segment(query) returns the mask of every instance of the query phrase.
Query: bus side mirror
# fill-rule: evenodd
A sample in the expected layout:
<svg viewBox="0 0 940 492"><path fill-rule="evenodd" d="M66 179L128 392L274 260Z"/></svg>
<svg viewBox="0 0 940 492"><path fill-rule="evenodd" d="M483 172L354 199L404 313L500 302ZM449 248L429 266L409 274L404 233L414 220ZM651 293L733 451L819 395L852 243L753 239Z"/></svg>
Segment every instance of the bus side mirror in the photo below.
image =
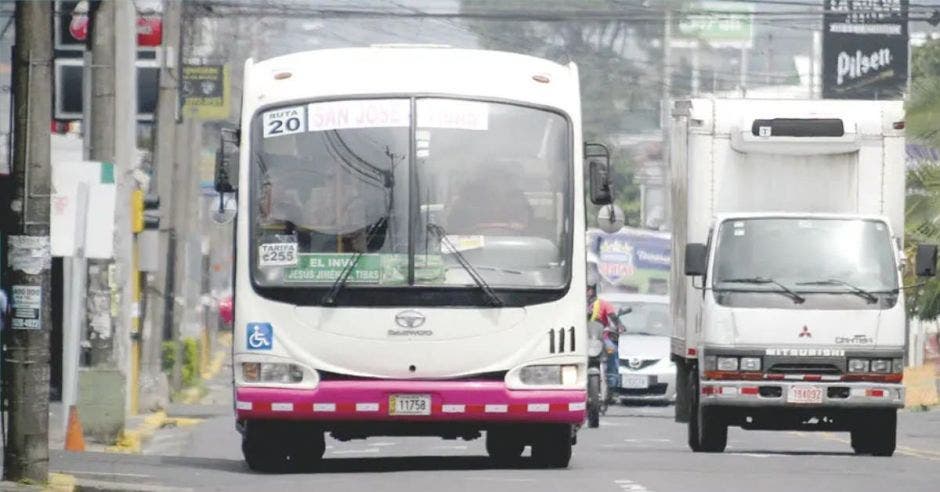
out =
<svg viewBox="0 0 940 492"><path fill-rule="evenodd" d="M932 277L936 275L936 268L938 253L938 249L937 245L928 245L922 244L918 246L916 254L915 270L918 277Z"/></svg>
<svg viewBox="0 0 940 492"><path fill-rule="evenodd" d="M216 164L214 182L214 187L217 192L222 193L231 193L236 191L238 187L238 158L239 142L240 138L238 129L232 128L222 128L220 136L220 144L216 154Z"/></svg>
<svg viewBox="0 0 940 492"><path fill-rule="evenodd" d="M707 262L707 252L705 244L695 243L686 244L685 255L685 275L690 276L704 276L706 272Z"/></svg>
<svg viewBox="0 0 940 492"><path fill-rule="evenodd" d="M585 158L588 162L590 199L594 205L610 205L613 201L613 196L610 185L610 158L608 149L601 144L587 143L584 149Z"/></svg>

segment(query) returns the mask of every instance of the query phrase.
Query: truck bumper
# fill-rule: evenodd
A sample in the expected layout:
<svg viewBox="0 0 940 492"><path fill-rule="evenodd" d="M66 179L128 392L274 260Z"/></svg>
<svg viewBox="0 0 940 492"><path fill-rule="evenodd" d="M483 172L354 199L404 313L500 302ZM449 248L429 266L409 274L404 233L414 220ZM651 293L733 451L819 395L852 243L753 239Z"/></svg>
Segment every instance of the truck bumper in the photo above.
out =
<svg viewBox="0 0 940 492"><path fill-rule="evenodd" d="M833 408L902 408L904 404L904 388L902 384L842 382L834 383L804 382L731 381L702 380L700 384L700 400L702 405L769 408L812 408L816 407ZM810 403L789 401L789 390L796 387L817 388L822 389L822 401Z"/></svg>
<svg viewBox="0 0 940 492"><path fill-rule="evenodd" d="M586 390L508 390L503 382L443 381L323 381L314 389L302 389L246 387L236 387L236 415L239 420L263 419L268 420L339 421L461 422L550 423L581 424L586 416ZM389 409L389 397L396 394L407 395L429 395L432 403L430 415L408 416L391 415Z"/></svg>

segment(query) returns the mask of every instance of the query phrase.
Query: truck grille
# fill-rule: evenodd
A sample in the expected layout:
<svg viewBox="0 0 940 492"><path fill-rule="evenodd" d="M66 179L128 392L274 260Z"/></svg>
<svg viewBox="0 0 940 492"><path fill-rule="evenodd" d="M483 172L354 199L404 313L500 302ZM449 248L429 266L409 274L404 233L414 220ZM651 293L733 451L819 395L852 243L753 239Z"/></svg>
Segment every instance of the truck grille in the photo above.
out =
<svg viewBox="0 0 940 492"><path fill-rule="evenodd" d="M797 374L820 374L837 375L842 374L842 370L837 366L833 364L818 363L775 363L768 368L768 373Z"/></svg>

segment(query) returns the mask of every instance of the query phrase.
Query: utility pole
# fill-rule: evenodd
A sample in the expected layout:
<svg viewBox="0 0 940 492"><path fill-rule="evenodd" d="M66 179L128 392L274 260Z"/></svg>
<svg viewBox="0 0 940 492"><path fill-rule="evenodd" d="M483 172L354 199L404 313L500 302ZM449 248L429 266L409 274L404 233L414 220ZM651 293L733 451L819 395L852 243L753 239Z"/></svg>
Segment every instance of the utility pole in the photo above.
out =
<svg viewBox="0 0 940 492"><path fill-rule="evenodd" d="M91 89L89 126L86 130L90 160L113 164L115 160L115 143L114 136L115 112L114 89L115 80L114 59L114 22L115 6L113 1L102 1L90 12L91 30L91 68L88 83ZM90 352L89 363L90 367L114 367L114 339L116 320L112 319L112 307L111 279L114 275L114 263L109 260L88 260L88 274L87 299Z"/></svg>
<svg viewBox="0 0 940 492"><path fill-rule="evenodd" d="M112 389L128 396L125 400L125 411L136 414L137 370L137 320L140 314L135 312L133 293L137 273L134 258L134 244L131 232L131 192L135 187L133 174L136 164L136 10L133 3L122 0L102 0L92 14L91 103L88 133L90 159L113 165L115 189L113 260L88 261L88 316L90 328L91 365L97 369L118 370L125 387Z"/></svg>
<svg viewBox="0 0 940 492"><path fill-rule="evenodd" d="M51 313L50 190L51 185L50 132L52 97L52 6L50 1L17 2L15 9L14 98L14 128L13 171L15 190L9 217L16 235L10 236L8 264L14 317L6 337L7 348L3 361L6 367L9 435L4 451L4 478L11 481L30 480L45 483L48 473L48 427Z"/></svg>
<svg viewBox="0 0 940 492"><path fill-rule="evenodd" d="M160 197L159 266L153 276L151 299L148 303L150 321L156 346L155 351L147 351L152 364L160 365L160 339L178 340L174 327L177 250L175 211L180 206L174 201L175 177L179 141L177 137L182 131L179 124L179 70L181 32L182 2L169 0L163 2L163 33L161 51L161 63L156 119L156 138L154 152L156 191ZM182 352L178 347L175 359L172 386L179 390L178 377Z"/></svg>

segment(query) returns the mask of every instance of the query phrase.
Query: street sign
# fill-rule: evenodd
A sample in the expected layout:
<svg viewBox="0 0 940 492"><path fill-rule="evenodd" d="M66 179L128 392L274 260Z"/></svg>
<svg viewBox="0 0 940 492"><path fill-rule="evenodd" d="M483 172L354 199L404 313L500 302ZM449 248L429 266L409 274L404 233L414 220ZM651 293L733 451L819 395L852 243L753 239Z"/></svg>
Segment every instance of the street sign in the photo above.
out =
<svg viewBox="0 0 940 492"><path fill-rule="evenodd" d="M678 22L676 38L701 40L716 48L750 48L752 44L753 32L753 3L739 2L709 1L702 1L695 4L695 13L686 13Z"/></svg>
<svg viewBox="0 0 940 492"><path fill-rule="evenodd" d="M182 77L181 94L184 111L190 116L200 120L227 120L230 115L230 81L228 65L183 65L182 70Z"/></svg>
<svg viewBox="0 0 940 492"><path fill-rule="evenodd" d="M823 27L823 97L843 99L901 99L906 89L908 76L908 14L909 0L868 0L863 2L848 0L826 0Z"/></svg>

